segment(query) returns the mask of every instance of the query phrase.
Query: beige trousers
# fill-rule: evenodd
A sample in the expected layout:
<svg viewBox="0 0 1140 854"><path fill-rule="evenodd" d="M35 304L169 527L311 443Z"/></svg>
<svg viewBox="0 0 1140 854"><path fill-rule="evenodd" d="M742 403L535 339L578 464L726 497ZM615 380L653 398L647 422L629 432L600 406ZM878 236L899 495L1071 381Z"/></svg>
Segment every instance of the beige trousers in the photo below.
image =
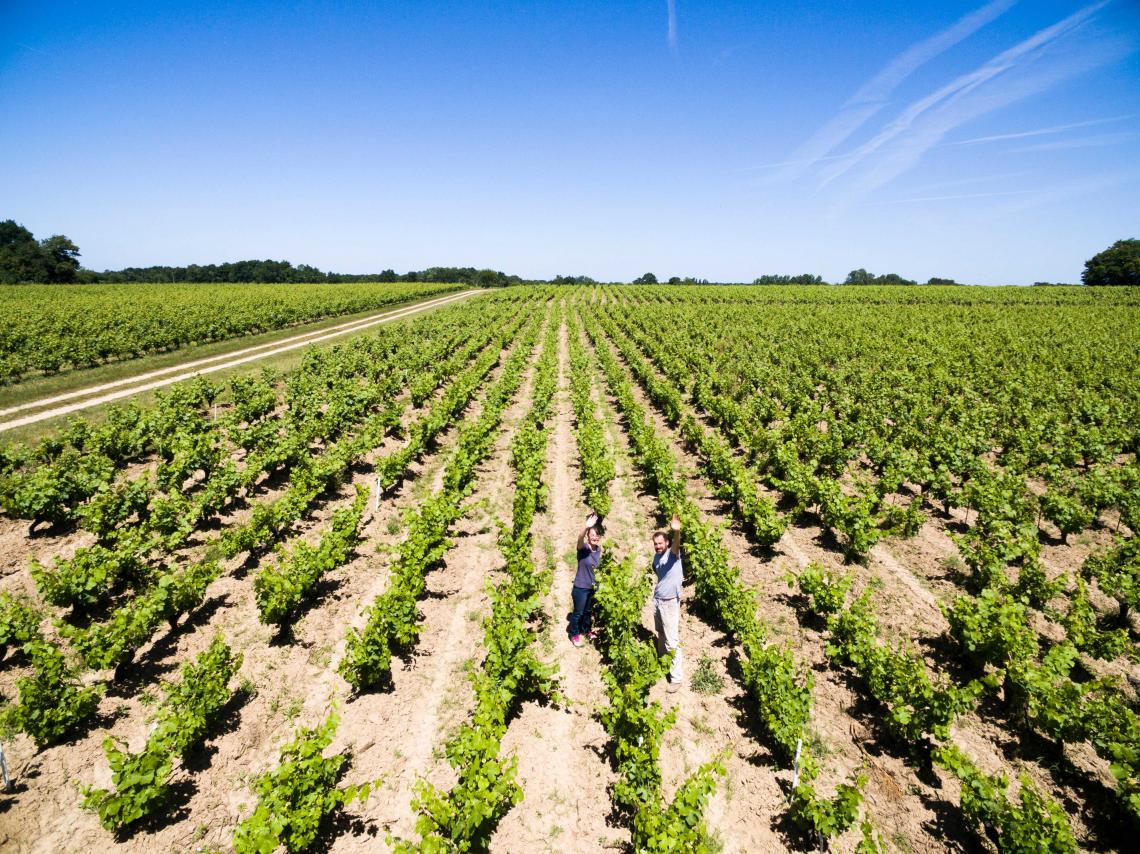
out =
<svg viewBox="0 0 1140 854"><path fill-rule="evenodd" d="M657 633L657 650L659 655L663 655L667 652L675 652L669 674L669 681L673 683L681 682L683 678L683 670L682 655L679 642L680 598L665 599L654 599L655 613L655 625Z"/></svg>

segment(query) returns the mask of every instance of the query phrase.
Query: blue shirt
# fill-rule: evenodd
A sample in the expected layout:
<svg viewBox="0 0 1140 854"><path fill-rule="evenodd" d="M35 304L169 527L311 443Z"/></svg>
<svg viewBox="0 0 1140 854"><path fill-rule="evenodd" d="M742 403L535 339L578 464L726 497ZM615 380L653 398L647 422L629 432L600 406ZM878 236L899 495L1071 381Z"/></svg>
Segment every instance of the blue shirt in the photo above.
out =
<svg viewBox="0 0 1140 854"><path fill-rule="evenodd" d="M577 552L578 567L573 586L579 588L590 589L595 587L595 571L600 562L601 548L600 544L592 548L587 545L580 547Z"/></svg>
<svg viewBox="0 0 1140 854"><path fill-rule="evenodd" d="M653 560L653 567L658 579L654 594L654 599L671 599L680 597L683 580L683 565L680 555L674 553L671 547L663 553L654 553Z"/></svg>

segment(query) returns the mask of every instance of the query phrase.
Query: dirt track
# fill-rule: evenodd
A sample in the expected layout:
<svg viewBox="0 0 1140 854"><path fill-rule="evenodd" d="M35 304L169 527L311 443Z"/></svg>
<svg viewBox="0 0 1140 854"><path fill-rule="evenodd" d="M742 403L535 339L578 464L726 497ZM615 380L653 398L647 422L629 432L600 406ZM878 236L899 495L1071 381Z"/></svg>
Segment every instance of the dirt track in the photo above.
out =
<svg viewBox="0 0 1140 854"><path fill-rule="evenodd" d="M88 399L0 422L0 432L20 427L186 380L194 377L228 369L236 366L364 330L469 297L480 291L470 290L420 303L404 308L394 309L313 332L303 333L273 342L130 377L18 405L0 411L0 417L90 395L98 395Z"/></svg>

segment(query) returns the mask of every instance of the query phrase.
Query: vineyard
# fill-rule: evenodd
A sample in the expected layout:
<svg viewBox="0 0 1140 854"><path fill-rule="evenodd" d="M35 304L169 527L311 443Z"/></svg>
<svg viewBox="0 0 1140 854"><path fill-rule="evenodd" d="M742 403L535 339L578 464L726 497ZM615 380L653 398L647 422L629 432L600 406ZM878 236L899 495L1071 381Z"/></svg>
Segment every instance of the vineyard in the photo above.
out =
<svg viewBox="0 0 1140 854"><path fill-rule="evenodd" d="M5 322L0 328L0 386L37 374L53 374L66 369L83 368L171 349L278 329L323 318L370 310L459 290L458 285L361 283L329 285L273 284L213 285L196 284L100 285L0 285L0 314Z"/></svg>
<svg viewBox="0 0 1140 854"><path fill-rule="evenodd" d="M34 443L0 447L0 737L12 786L0 793L0 848L13 851L846 851L1129 851L1140 823L1140 294L1135 289L617 286L498 289L307 352L297 368L185 382ZM59 369L357 308L262 304L242 287L244 328L213 329L203 313L166 305L186 323L160 339L156 312L140 307L136 327L21 311L0 342L0 378ZM686 575L680 636L689 682L669 694L654 645L650 533L679 516ZM591 509L604 516L595 641L576 649L566 635L576 540ZM443 291L410 284L384 293L404 301Z"/></svg>

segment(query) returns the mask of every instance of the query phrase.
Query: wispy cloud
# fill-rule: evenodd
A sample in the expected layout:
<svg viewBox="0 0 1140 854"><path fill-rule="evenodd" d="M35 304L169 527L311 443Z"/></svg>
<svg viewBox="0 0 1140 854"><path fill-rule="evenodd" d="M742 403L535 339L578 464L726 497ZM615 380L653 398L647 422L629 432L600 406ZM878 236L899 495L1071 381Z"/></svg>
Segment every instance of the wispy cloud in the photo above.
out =
<svg viewBox="0 0 1140 854"><path fill-rule="evenodd" d="M834 166L823 171L821 186L826 186L873 155L888 144L907 136L891 157L895 166L885 167L881 160L876 171L892 177L910 166L947 133L967 120L1049 87L1070 74L1061 75L1058 68L1047 69L1034 85L1026 86L1022 79L995 90L985 85L1006 76L1026 63L1040 57L1050 45L1078 28L1108 4L1111 0L1101 0L1084 8L996 56L973 71L959 77L932 93L911 103L877 135ZM884 184L888 177L866 183L866 189ZM924 119L923 126L915 128Z"/></svg>
<svg viewBox="0 0 1140 854"><path fill-rule="evenodd" d="M1117 133L1106 134L1034 144L1017 148L1016 153L1029 152L1048 151L1111 146L1140 140L1140 132L1134 131L1125 131Z"/></svg>
<svg viewBox="0 0 1140 854"><path fill-rule="evenodd" d="M937 191L944 191L950 188L966 186L973 184L981 184L992 185L999 182L1022 177L1033 173L1029 170L1019 170L999 173L971 174L951 180L940 181L910 188L912 193L933 193Z"/></svg>
<svg viewBox="0 0 1140 854"><path fill-rule="evenodd" d="M983 136L962 140L944 141L933 147L953 147L978 145L1023 139L1062 133L1073 130L1118 122L1140 117L1140 113L1133 113L1082 121L1023 131ZM813 159L786 160L744 167L734 171L745 172L791 167L802 167L846 159L851 157L851 153L826 155ZM1075 147L1081 146L1058 143L1056 148ZM1019 151L1036 149L1023 147L1014 150ZM887 152L892 152L897 149L891 148Z"/></svg>
<svg viewBox="0 0 1140 854"><path fill-rule="evenodd" d="M1018 0L993 0L984 6L964 16L947 29L931 37L916 43L900 54L855 93L843 106L839 112L795 152L786 164L789 168L779 177L785 179L795 177L827 155L887 104L894 90L916 70L947 50L965 39L1012 7Z"/></svg>
<svg viewBox="0 0 1140 854"><path fill-rule="evenodd" d="M667 38L668 44L671 50L676 51L677 47L677 29L676 6L676 0L666 0L667 10Z"/></svg>
<svg viewBox="0 0 1140 854"><path fill-rule="evenodd" d="M834 214L916 166L927 152L940 144L950 132L972 120L1026 98L1045 92L1077 75L1115 61L1136 49L1131 37L1109 37L1099 33L1095 40L1074 41L1072 36L1079 31L1110 1L1105 0L1088 6L1004 52L928 96L911 104L872 140L822 172L821 188L850 172L845 189L833 198Z"/></svg>
<svg viewBox="0 0 1140 854"><path fill-rule="evenodd" d="M1131 168L1073 180L1045 188L993 208L982 218L991 221L1008 222L1009 217L1050 205L1054 205L1105 191L1113 191L1134 183L1140 182L1140 169Z"/></svg>
<svg viewBox="0 0 1140 854"><path fill-rule="evenodd" d="M1138 117L1140 114L1125 114L1120 115L1029 130L1025 131L979 137L942 143L947 146L962 146L1004 141L1061 133L1071 130L1122 121Z"/></svg>

